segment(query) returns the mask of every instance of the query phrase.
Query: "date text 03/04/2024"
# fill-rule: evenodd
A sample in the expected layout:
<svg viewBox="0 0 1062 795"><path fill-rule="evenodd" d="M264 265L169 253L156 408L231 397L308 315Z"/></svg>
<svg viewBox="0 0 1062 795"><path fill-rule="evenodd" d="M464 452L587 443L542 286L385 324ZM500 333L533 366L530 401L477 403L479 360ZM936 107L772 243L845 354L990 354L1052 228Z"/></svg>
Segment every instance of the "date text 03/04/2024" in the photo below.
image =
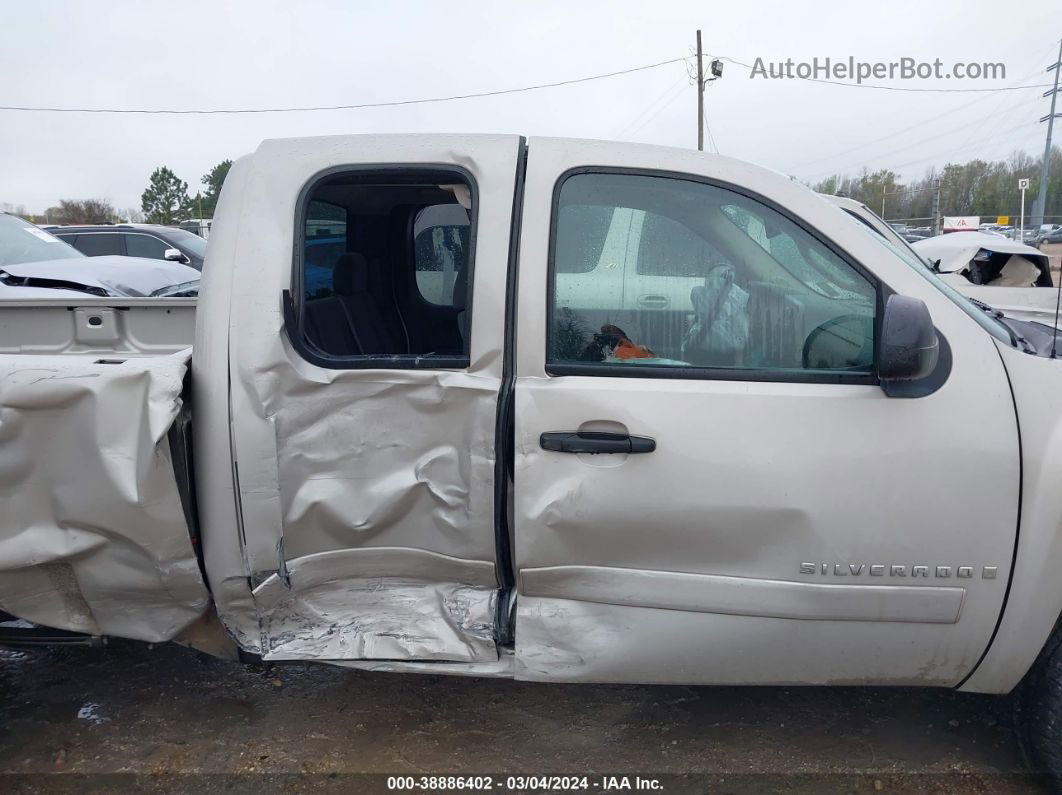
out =
<svg viewBox="0 0 1062 795"><path fill-rule="evenodd" d="M588 790L611 791L635 790L644 791L661 791L663 787L659 779L650 777L617 775L595 777L583 776L521 775L497 776L480 775L476 776L442 775L438 776L388 776L386 789L394 791L480 791L501 790L518 792L532 790Z"/></svg>

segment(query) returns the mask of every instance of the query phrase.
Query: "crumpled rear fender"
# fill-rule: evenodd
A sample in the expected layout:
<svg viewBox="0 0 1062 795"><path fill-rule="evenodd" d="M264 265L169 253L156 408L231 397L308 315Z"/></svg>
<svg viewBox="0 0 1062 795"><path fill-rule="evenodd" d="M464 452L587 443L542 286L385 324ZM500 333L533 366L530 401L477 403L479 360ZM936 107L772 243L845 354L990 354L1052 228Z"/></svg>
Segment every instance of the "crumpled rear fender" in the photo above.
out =
<svg viewBox="0 0 1062 795"><path fill-rule="evenodd" d="M168 433L182 406L182 389L191 351L166 356L107 360L91 356L0 356L0 609L24 619L59 629L157 642L170 640L206 612L211 599L200 570L175 474Z"/></svg>

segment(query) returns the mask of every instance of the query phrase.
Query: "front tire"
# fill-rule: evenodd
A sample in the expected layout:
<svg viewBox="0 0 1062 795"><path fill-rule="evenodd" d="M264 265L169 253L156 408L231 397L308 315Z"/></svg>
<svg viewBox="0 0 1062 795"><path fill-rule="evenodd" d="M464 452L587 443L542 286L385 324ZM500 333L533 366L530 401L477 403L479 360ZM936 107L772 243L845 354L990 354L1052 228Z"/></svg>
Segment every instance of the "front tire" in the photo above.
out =
<svg viewBox="0 0 1062 795"><path fill-rule="evenodd" d="M1062 791L1062 635L1057 633L1049 640L1048 645L1022 685L1020 697L1021 713L1019 717L1020 729L1026 751L1037 773L1043 773L1050 777L1056 788Z"/></svg>

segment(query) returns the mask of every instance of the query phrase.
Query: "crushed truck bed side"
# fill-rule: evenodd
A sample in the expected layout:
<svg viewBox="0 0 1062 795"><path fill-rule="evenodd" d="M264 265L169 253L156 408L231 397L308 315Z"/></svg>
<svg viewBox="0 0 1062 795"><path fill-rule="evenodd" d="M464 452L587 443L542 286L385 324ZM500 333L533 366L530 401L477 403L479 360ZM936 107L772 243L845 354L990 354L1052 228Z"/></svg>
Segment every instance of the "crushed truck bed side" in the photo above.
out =
<svg viewBox="0 0 1062 795"><path fill-rule="evenodd" d="M0 355L0 610L41 625L96 635L109 635L156 642L170 640L207 611L211 600L200 569L179 491L168 434L181 409L183 387L191 350L165 356L123 358L96 355Z"/></svg>

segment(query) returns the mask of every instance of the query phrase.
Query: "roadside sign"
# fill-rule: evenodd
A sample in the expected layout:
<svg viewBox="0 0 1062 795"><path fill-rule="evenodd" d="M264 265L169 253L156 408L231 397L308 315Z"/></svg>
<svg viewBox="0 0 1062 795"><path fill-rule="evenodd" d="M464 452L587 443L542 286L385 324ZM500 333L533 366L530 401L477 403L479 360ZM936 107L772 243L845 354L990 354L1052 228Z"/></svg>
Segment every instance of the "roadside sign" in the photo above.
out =
<svg viewBox="0 0 1062 795"><path fill-rule="evenodd" d="M1009 225L1010 221L1009 220L1009 216L1004 215L997 216L996 224L998 225L1005 226Z"/></svg>
<svg viewBox="0 0 1062 795"><path fill-rule="evenodd" d="M1029 178L1020 178L1018 181L1018 186L1019 190L1025 190L1029 188L1030 180Z"/></svg>
<svg viewBox="0 0 1062 795"><path fill-rule="evenodd" d="M967 216L961 217L951 216L943 216L943 231L948 232L972 230L977 230L980 222L979 216Z"/></svg>

